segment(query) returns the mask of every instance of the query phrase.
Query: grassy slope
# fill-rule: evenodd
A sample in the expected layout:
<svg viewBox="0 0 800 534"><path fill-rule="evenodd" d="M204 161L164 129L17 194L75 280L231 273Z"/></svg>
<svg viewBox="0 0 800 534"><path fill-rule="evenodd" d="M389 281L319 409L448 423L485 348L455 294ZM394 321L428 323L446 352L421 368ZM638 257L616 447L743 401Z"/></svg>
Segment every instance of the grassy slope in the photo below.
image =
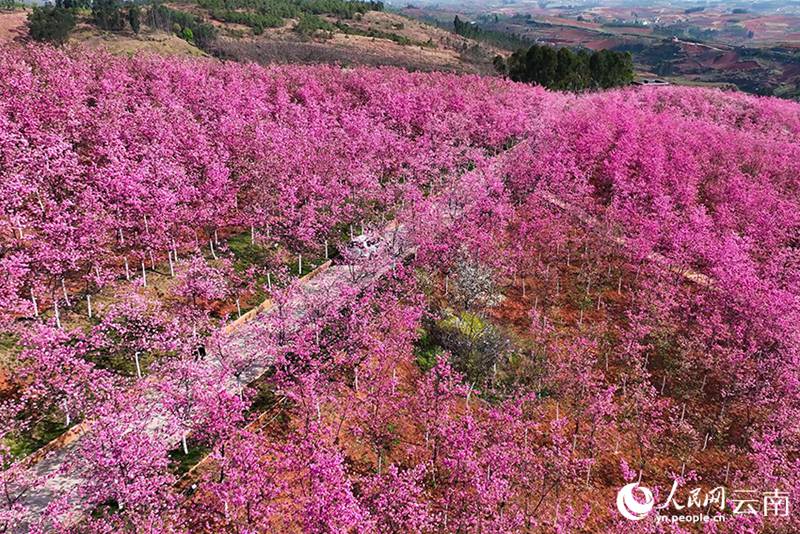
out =
<svg viewBox="0 0 800 534"><path fill-rule="evenodd" d="M191 2L169 3L170 8L202 16L218 28L220 34L213 51L229 59L267 63L335 63L345 65L387 65L404 67L414 70L440 70L492 74L491 59L498 51L487 45L476 46L475 42L441 29L395 13L383 12L368 12L361 18L341 21L353 30L350 36L339 30L330 35L302 36L293 30L298 21L289 19L283 27L266 29L262 35L256 35L246 26L212 20L208 12ZM80 43L95 48L104 48L116 54L155 53L163 55L202 56L208 54L194 45L171 33L154 30L144 25L138 36L128 29L121 32L102 31L90 23L84 15L70 37L70 43ZM27 40L26 18L28 11L20 9L11 11L0 11L0 43ZM336 17L323 16L326 22L337 23Z"/></svg>

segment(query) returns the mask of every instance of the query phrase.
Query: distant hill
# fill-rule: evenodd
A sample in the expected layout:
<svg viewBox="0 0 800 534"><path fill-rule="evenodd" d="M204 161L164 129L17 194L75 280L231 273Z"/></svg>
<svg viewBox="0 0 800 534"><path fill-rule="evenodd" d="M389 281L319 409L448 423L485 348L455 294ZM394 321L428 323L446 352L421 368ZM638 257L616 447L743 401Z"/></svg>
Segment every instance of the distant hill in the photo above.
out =
<svg viewBox="0 0 800 534"><path fill-rule="evenodd" d="M596 5L562 4L547 5L508 0L500 8L467 1L455 4L408 5L400 11L405 14L449 29L458 16L476 41L499 44L510 51L536 43L575 49L608 50L631 53L638 73L643 77L662 77L673 83L690 85L705 84L736 88L751 93L800 99L800 12L777 12L763 5L761 12L749 12L724 5L686 12L685 7L663 6L657 8L640 6L600 7Z"/></svg>
<svg viewBox="0 0 800 534"><path fill-rule="evenodd" d="M286 4L248 0L229 0L223 3L212 0L143 5L142 27L137 35L127 24L121 30L109 31L98 28L88 9L76 10L78 22L68 41L106 49L114 53L154 52L166 55L210 55L228 59L263 63L331 63L343 65L386 65L425 71L437 70L468 73L493 74L492 59L499 51L492 46L399 14L385 11L380 3L356 2L365 6L363 12L348 12L338 9L342 2L331 1L301 4L306 8L298 9L296 3ZM27 39L26 18L28 10L0 11L0 42ZM211 28L212 39L196 37L198 25ZM263 15L277 10L278 15Z"/></svg>

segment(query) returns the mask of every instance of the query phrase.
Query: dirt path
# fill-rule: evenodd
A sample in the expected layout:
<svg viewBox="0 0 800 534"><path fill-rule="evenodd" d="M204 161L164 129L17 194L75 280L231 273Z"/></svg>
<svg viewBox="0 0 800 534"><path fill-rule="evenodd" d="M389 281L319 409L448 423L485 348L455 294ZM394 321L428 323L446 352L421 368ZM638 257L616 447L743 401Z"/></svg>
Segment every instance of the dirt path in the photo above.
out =
<svg viewBox="0 0 800 534"><path fill-rule="evenodd" d="M66 498L74 512L74 519L78 519L87 509L87 505L81 500L78 489L86 482L85 474L72 465L74 454L85 433L71 443L55 450L31 466L28 472L42 482L27 490L20 503L27 508L29 519L37 520L49 504L61 498ZM298 319L304 316L306 297L322 291L333 292L350 286L368 287L382 277L401 261L413 254L413 249L406 248L401 231L391 225L382 233L391 253L386 260L368 268L345 265L332 266L313 276L309 274L302 282L302 294L289 303L290 315ZM272 360L267 353L257 350L259 335L259 326L273 309L271 305L261 309L254 319L242 322L242 326L231 333L231 341L251 358L249 366L242 376L242 382L249 383L259 378L269 369ZM181 435L167 432L168 420L159 409L162 403L160 395L154 393L148 398L147 405L141 408L143 413L153 414L145 423L145 430L172 446L180 444ZM232 377L225 386L228 391L237 393L239 386ZM222 365L217 359L208 358L207 363L211 366Z"/></svg>

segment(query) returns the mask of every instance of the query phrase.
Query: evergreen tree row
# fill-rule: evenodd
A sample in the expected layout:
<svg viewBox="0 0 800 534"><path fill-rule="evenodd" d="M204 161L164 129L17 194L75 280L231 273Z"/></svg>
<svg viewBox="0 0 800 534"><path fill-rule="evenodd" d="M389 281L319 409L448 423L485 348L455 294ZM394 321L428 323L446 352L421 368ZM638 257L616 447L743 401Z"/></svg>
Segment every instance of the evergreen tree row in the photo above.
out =
<svg viewBox="0 0 800 534"><path fill-rule="evenodd" d="M528 50L520 49L513 53L507 60L498 55L494 60L495 68L501 73L516 81L538 84L551 89L576 91L588 89L605 89L629 84L633 79L633 63L630 53L607 50L592 51L580 50L576 53L567 47L557 48L545 45L532 45Z"/></svg>

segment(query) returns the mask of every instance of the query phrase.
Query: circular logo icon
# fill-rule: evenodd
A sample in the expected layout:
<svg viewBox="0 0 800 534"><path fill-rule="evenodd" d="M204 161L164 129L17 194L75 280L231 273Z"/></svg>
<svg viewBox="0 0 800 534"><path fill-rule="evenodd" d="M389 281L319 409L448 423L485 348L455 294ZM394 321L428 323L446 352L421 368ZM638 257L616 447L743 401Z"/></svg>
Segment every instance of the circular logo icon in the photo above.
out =
<svg viewBox="0 0 800 534"><path fill-rule="evenodd" d="M620 513L626 518L630 520L637 521L645 518L654 507L654 498L652 493L647 487L640 487L638 483L634 482L626 485L619 490L617 497L617 506ZM645 502L639 502L634 495L636 489L640 493Z"/></svg>

